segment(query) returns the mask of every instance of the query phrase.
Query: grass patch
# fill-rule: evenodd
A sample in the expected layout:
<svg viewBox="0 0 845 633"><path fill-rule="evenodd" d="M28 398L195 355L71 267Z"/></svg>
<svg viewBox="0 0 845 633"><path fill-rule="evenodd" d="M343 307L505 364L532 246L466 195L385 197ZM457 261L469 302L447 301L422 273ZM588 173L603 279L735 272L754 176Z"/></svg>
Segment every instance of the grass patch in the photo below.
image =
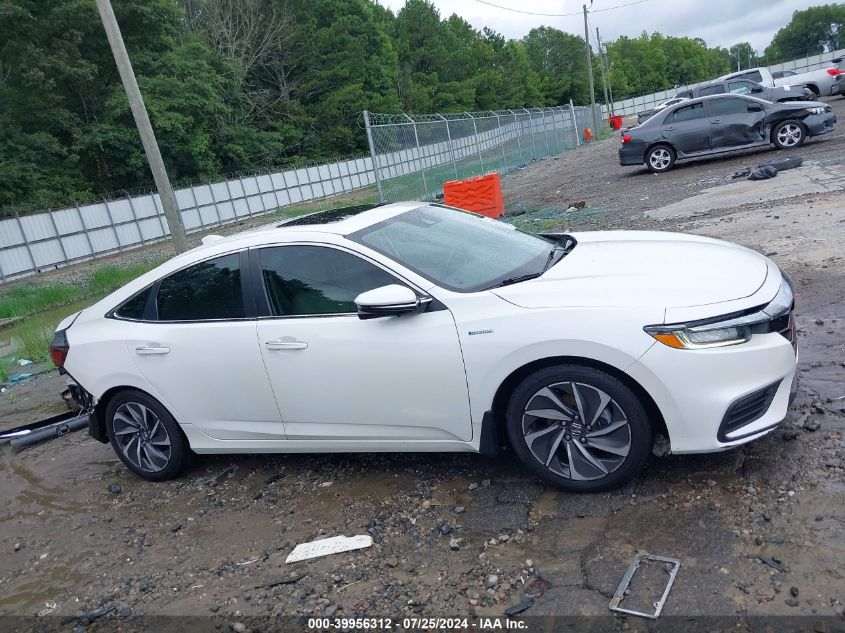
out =
<svg viewBox="0 0 845 633"><path fill-rule="evenodd" d="M54 334L55 326L47 326L40 322L30 324L26 324L20 327L17 331L17 336L20 341L20 347L17 355L22 358L26 358L35 362L43 362L49 359L49 347Z"/></svg>
<svg viewBox="0 0 845 633"><path fill-rule="evenodd" d="M123 268L112 266L107 266L96 269L90 277L82 285L60 284L32 285L21 284L0 292L0 318L25 317L40 313L92 297L103 295L125 284L160 264L160 261Z"/></svg>

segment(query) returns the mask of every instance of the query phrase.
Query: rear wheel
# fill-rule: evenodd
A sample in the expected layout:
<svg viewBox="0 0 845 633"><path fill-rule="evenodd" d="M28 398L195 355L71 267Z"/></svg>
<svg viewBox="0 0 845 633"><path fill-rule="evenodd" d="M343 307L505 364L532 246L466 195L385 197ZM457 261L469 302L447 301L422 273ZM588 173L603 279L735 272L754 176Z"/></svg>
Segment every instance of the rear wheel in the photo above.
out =
<svg viewBox="0 0 845 633"><path fill-rule="evenodd" d="M804 128L800 122L793 120L781 121L773 130L772 135L772 141L777 148L782 149L790 149L803 145L806 139L806 133Z"/></svg>
<svg viewBox="0 0 845 633"><path fill-rule="evenodd" d="M528 376L516 389L509 402L506 419L509 441L515 452L528 467L546 481L566 490L578 492L596 492L615 488L627 482L640 470L648 457L654 436L643 405L627 386L610 374L593 368L563 364L538 371Z"/></svg>
<svg viewBox="0 0 845 633"><path fill-rule="evenodd" d="M656 173L664 172L670 170L674 165L676 158L676 153L672 148L666 145L658 145L649 149L645 158L646 165L651 172Z"/></svg>
<svg viewBox="0 0 845 633"><path fill-rule="evenodd" d="M820 95L820 92L817 86L813 85L806 85L808 86L804 86L812 93L812 98L814 99L818 99Z"/></svg>
<svg viewBox="0 0 845 633"><path fill-rule="evenodd" d="M188 445L176 421L161 403L145 393L135 390L126 390L114 395L106 409L106 426L109 439L117 455L132 472L146 480L159 481L175 478L188 463L190 453Z"/></svg>

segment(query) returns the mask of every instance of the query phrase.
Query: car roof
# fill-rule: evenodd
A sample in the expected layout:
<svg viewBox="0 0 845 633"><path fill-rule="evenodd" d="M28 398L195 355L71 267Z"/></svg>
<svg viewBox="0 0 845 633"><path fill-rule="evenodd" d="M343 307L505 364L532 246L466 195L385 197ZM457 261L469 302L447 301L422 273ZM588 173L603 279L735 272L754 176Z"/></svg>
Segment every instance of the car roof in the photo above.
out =
<svg viewBox="0 0 845 633"><path fill-rule="evenodd" d="M350 207L342 207L325 211L321 211L279 222L278 221L205 242L188 252L195 254L239 242L247 242L252 246L266 240L280 239L286 241L310 234L325 234L345 236L429 203L418 201L407 201L380 205L361 205Z"/></svg>

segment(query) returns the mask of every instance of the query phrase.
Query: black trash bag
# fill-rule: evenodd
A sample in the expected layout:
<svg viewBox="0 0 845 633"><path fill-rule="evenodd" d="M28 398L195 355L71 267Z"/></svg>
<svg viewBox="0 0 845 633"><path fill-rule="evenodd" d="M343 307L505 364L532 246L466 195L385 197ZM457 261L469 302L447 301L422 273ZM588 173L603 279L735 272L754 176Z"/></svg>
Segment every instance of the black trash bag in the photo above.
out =
<svg viewBox="0 0 845 633"><path fill-rule="evenodd" d="M776 177L778 173L778 169L771 165L765 164L767 165L761 165L753 169L747 179L756 181L768 179Z"/></svg>
<svg viewBox="0 0 845 633"><path fill-rule="evenodd" d="M803 164L803 159L799 156L785 156L766 161L757 166L761 167L769 165L775 167L779 172L782 171L792 169L799 167Z"/></svg>

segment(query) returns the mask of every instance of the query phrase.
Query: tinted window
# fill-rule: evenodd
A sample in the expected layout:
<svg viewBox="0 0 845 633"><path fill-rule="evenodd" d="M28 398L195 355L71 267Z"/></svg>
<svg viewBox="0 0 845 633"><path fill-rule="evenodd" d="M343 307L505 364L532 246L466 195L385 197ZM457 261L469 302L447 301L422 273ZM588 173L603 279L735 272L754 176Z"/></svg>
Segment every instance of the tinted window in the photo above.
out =
<svg viewBox="0 0 845 633"><path fill-rule="evenodd" d="M709 105L711 116L723 115L744 114L748 112L748 108L749 102L741 98L725 97L711 100Z"/></svg>
<svg viewBox="0 0 845 633"><path fill-rule="evenodd" d="M243 318L245 314L239 266L240 254L231 254L196 264L162 279L157 296L158 320L198 320Z"/></svg>
<svg viewBox="0 0 845 633"><path fill-rule="evenodd" d="M312 246L285 246L261 249L260 260L265 289L272 313L277 316L316 315L351 313L358 312L354 300L362 292L397 282L394 277L380 268L356 256L332 248Z"/></svg>
<svg viewBox="0 0 845 633"><path fill-rule="evenodd" d="M750 94L756 85L752 82L748 81L737 81L735 82L730 82L728 85L728 92L735 94Z"/></svg>
<svg viewBox="0 0 845 633"><path fill-rule="evenodd" d="M143 319L146 306L152 287L148 287L135 295L124 303L114 311L115 316L122 318L137 320Z"/></svg>
<svg viewBox="0 0 845 633"><path fill-rule="evenodd" d="M674 123L697 119L705 116L704 107L703 102L682 106L675 110L674 113L668 116L666 123L674 122Z"/></svg>
<svg viewBox="0 0 845 633"><path fill-rule="evenodd" d="M717 94L721 94L725 92L723 85L714 85L710 86L704 87L699 90L699 96L705 96Z"/></svg>
<svg viewBox="0 0 845 633"><path fill-rule="evenodd" d="M746 78L759 83L763 81L762 74L758 71L753 71L742 76Z"/></svg>

